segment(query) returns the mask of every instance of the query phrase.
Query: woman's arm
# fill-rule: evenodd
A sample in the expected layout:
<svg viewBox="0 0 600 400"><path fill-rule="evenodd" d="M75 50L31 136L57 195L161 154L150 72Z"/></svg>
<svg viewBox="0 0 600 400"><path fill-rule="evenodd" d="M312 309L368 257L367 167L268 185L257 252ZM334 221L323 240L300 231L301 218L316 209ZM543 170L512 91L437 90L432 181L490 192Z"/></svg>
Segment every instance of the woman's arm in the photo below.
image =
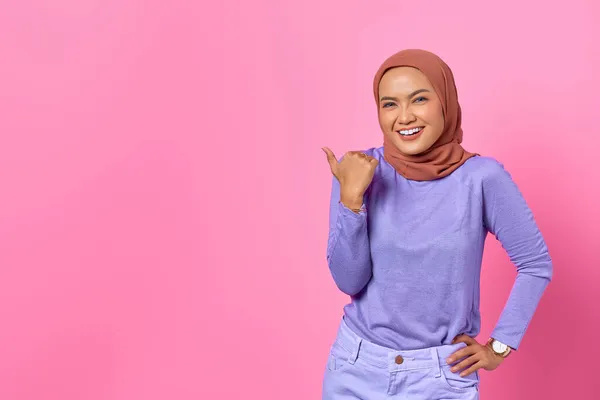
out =
<svg viewBox="0 0 600 400"><path fill-rule="evenodd" d="M366 285L372 276L372 268L367 227L367 210L363 208L358 214L353 211L340 202L340 184L334 176L333 178L330 204L329 225L329 232L327 250L327 258L329 269L336 284L341 291L351 296L358 294ZM365 194L363 204L365 204L367 194Z"/></svg>
<svg viewBox="0 0 600 400"><path fill-rule="evenodd" d="M514 181L501 164L498 162L492 173L484 179L483 188L484 223L489 232L493 234L501 243L517 270L517 276L507 302L496 326L491 336L517 350L545 289L552 278L553 270L552 262L545 242L538 228L531 211Z"/></svg>

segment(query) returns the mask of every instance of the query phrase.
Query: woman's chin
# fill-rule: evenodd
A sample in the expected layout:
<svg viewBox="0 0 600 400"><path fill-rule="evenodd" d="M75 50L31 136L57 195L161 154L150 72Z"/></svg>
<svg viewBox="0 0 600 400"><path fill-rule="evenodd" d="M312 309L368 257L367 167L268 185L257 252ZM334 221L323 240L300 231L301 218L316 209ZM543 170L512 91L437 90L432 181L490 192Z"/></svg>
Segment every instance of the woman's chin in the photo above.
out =
<svg viewBox="0 0 600 400"><path fill-rule="evenodd" d="M421 144L419 139L412 142L404 142L399 140L394 142L395 147L402 153L409 156L417 155L427 150L425 149L422 142Z"/></svg>
<svg viewBox="0 0 600 400"><path fill-rule="evenodd" d="M428 135L428 131L423 133L425 134L418 137L413 140L404 140L398 136L399 134L395 132L386 132L386 135L390 141L398 151L405 155L410 156L418 155L427 151L433 144L429 145L432 138Z"/></svg>

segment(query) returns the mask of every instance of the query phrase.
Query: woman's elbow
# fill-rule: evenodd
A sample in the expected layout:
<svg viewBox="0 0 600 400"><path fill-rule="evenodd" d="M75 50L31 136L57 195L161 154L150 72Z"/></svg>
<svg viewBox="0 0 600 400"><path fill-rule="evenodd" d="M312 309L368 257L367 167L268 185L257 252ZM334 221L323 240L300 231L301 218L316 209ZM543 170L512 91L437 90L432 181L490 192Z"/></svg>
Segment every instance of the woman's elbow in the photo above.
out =
<svg viewBox="0 0 600 400"><path fill-rule="evenodd" d="M342 271L341 276L337 274L334 269L331 269L332 276L336 285L340 291L350 296L354 296L360 293L366 286L370 279L370 274L364 273L359 274L358 276L356 275L349 274L348 271Z"/></svg>
<svg viewBox="0 0 600 400"><path fill-rule="evenodd" d="M340 291L344 293L349 296L355 296L361 292L365 287L366 285L366 281L365 283L353 282L340 282L336 281L336 285Z"/></svg>
<svg viewBox="0 0 600 400"><path fill-rule="evenodd" d="M552 261L548 256L543 260L537 260L536 262L527 264L518 269L518 273L524 274L538 278L546 279L549 283L552 279L554 270Z"/></svg>

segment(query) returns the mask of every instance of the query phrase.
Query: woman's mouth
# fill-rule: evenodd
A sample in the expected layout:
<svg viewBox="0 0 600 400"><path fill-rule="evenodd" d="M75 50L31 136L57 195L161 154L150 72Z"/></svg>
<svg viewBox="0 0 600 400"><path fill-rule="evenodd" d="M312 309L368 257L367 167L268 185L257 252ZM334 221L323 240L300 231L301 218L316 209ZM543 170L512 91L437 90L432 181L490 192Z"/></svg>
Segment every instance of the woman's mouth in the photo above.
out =
<svg viewBox="0 0 600 400"><path fill-rule="evenodd" d="M414 140L420 136L424 129L424 127L414 127L416 128L407 129L396 131L400 136L402 140Z"/></svg>

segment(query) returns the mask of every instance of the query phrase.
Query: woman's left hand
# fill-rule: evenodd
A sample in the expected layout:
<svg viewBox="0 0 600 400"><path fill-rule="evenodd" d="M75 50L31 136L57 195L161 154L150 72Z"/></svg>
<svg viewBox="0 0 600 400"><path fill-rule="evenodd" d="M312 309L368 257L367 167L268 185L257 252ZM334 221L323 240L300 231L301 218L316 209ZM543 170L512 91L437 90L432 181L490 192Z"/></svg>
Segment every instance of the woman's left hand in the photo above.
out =
<svg viewBox="0 0 600 400"><path fill-rule="evenodd" d="M454 344L462 342L467 344L467 346L457 351L447 358L447 363L450 364L462 358L467 357L459 363L450 368L452 372L457 372L463 370L460 375L462 376L466 376L482 368L489 371L496 369L504 360L504 358L494 353L489 346L480 344L473 338L465 334L457 336L452 343Z"/></svg>

